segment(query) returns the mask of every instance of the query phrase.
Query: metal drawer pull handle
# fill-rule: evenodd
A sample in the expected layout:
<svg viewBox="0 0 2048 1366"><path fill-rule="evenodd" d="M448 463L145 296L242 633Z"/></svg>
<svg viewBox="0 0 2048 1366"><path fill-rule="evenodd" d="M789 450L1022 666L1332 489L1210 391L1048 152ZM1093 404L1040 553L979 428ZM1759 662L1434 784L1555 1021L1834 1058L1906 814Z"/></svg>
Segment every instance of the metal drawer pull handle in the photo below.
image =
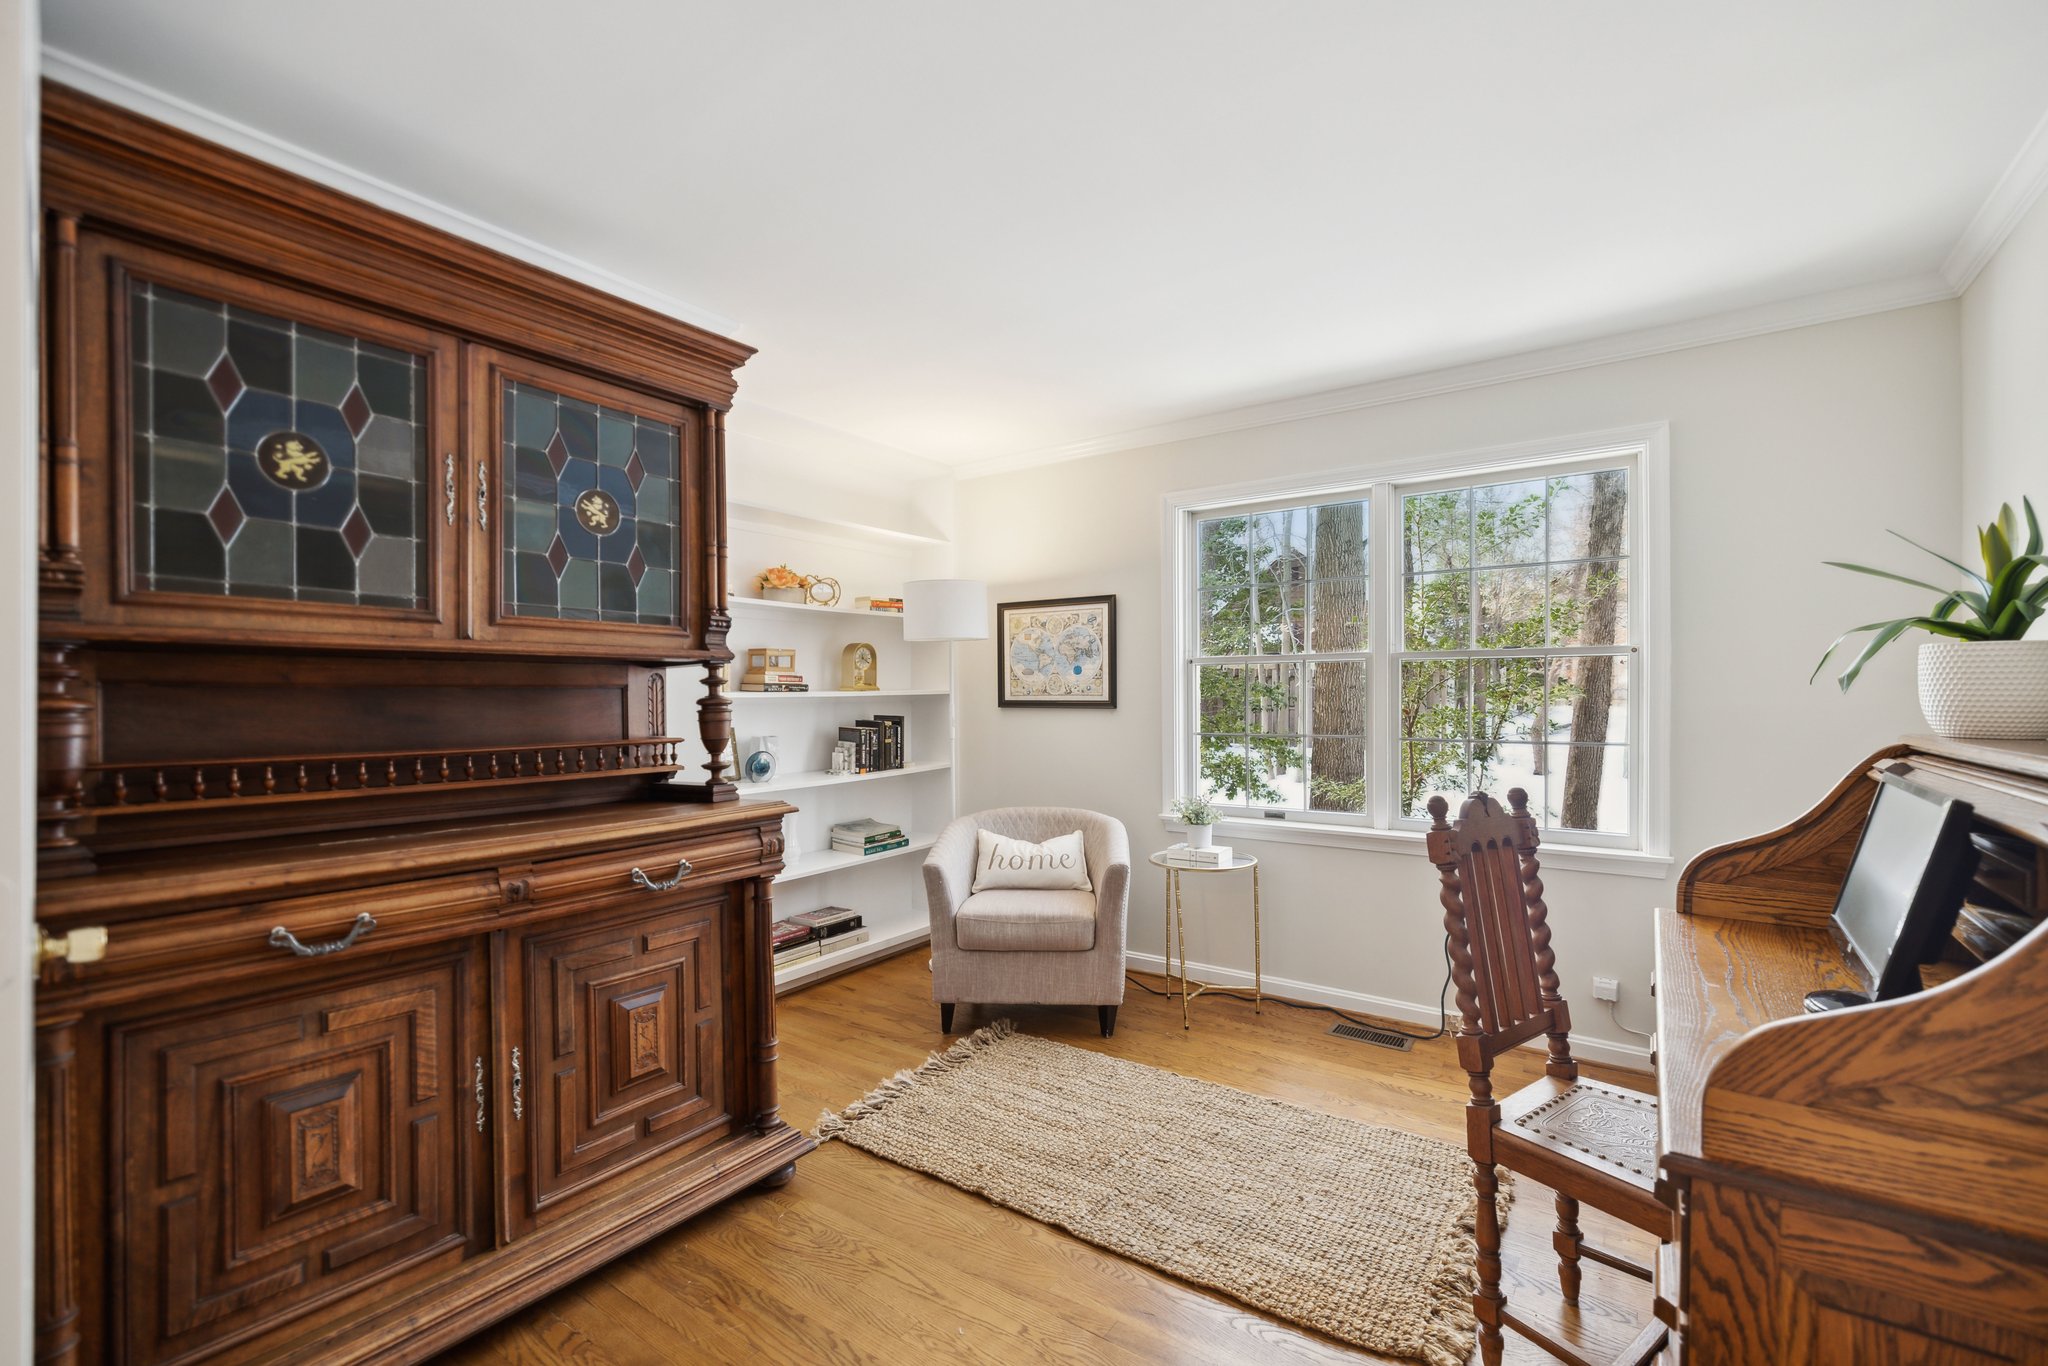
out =
<svg viewBox="0 0 2048 1366"><path fill-rule="evenodd" d="M477 467L477 492L478 524L480 529L487 529L489 525L488 514L488 496L487 463L480 460Z"/></svg>
<svg viewBox="0 0 2048 1366"><path fill-rule="evenodd" d="M692 864L685 858L680 859L676 875L668 880L659 882L653 880L637 866L632 869L630 875L632 882L641 887L659 892L673 890L678 887L693 870Z"/></svg>
<svg viewBox="0 0 2048 1366"><path fill-rule="evenodd" d="M511 1053L513 1113L516 1120L523 1119L523 1073L520 1047L515 1046Z"/></svg>
<svg viewBox="0 0 2048 1366"><path fill-rule="evenodd" d="M316 957L339 953L353 946L377 926L377 921L369 912L362 912L356 917L352 927L344 937L323 943L306 944L302 942L283 925L274 926L269 933L268 942L273 946L287 948L298 957Z"/></svg>
<svg viewBox="0 0 2048 1366"><path fill-rule="evenodd" d="M444 483L446 504L445 513L447 525L454 526L456 517L457 499L455 456L452 451L446 454L445 460Z"/></svg>
<svg viewBox="0 0 2048 1366"><path fill-rule="evenodd" d="M485 1089L483 1059L477 1056L474 1065L475 1125L477 1132L482 1133L485 1126Z"/></svg>

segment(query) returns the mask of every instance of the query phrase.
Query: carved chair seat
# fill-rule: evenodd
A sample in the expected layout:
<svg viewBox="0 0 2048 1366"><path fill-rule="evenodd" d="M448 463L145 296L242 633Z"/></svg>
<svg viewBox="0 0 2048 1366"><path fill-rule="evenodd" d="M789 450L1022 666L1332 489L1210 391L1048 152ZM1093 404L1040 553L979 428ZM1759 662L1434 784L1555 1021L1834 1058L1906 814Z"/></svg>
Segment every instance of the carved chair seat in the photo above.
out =
<svg viewBox="0 0 2048 1366"><path fill-rule="evenodd" d="M1501 1285L1498 1167L1519 1172L1555 1190L1557 1223L1553 1238L1564 1300L1577 1304L1584 1257L1648 1280L1649 1268L1585 1244L1578 1225L1580 1200L1665 1240L1671 1236L1671 1214L1653 1195L1659 1132L1656 1098L1579 1076L1569 1048L1570 1012L1560 993L1538 859L1536 826L1523 791L1514 789L1506 812L1484 792L1468 797L1454 826L1443 797L1431 797L1428 849L1441 877L1440 897L1460 1021L1454 1040L1471 1085L1466 1127L1478 1199L1476 1227L1478 1285L1472 1300L1484 1366L1500 1366L1506 1326L1571 1361L1581 1358L1509 1310ZM1493 1095L1491 1074L1495 1057L1542 1037L1548 1042L1544 1077L1501 1100ZM1648 1324L1619 1360L1645 1363L1662 1349L1666 1336L1660 1324Z"/></svg>
<svg viewBox="0 0 2048 1366"><path fill-rule="evenodd" d="M1600 1184L1601 1194L1586 1197L1595 1206L1660 1237L1669 1236L1671 1213L1654 1196L1658 1135L1657 1097L1591 1079L1568 1080L1547 1076L1500 1100L1500 1122L1492 1140L1498 1162L1553 1187L1588 1181Z"/></svg>

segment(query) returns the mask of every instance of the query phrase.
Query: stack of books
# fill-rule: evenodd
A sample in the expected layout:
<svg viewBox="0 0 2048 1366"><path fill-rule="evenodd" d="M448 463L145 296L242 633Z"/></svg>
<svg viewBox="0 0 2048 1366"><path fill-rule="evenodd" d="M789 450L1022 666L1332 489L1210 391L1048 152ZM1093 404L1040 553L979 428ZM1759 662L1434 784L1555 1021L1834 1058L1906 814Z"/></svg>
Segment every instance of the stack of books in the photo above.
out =
<svg viewBox="0 0 2048 1366"><path fill-rule="evenodd" d="M740 690L754 692L804 692L809 690L809 686L802 674L791 670L763 670L747 670L742 676L738 686ZM789 654L792 662L794 658L793 652L783 652Z"/></svg>
<svg viewBox="0 0 2048 1366"><path fill-rule="evenodd" d="M879 597L863 596L856 599L857 606L868 611L901 614L904 609L902 597Z"/></svg>
<svg viewBox="0 0 2048 1366"><path fill-rule="evenodd" d="M774 952L774 967L780 969L819 956L820 950L816 934L811 926L800 924L792 917L775 922L771 927L771 941Z"/></svg>
<svg viewBox="0 0 2048 1366"><path fill-rule="evenodd" d="M860 913L846 907L829 906L807 912L790 917L790 921L812 930L815 949L819 955L831 955L869 941L869 936Z"/></svg>
<svg viewBox="0 0 2048 1366"><path fill-rule="evenodd" d="M840 852L870 856L906 847L909 841L903 829L898 825L873 818L865 818L837 824L831 827L832 848Z"/></svg>
<svg viewBox="0 0 2048 1366"><path fill-rule="evenodd" d="M1196 868L1211 868L1226 867L1233 862L1233 852L1230 846L1212 845L1198 848L1182 843L1172 846L1163 852L1162 857L1165 862L1176 866Z"/></svg>
<svg viewBox="0 0 2048 1366"><path fill-rule="evenodd" d="M839 728L838 747L848 753L847 767L851 772L862 773L900 769L906 764L907 738L905 719L902 715L877 716Z"/></svg>

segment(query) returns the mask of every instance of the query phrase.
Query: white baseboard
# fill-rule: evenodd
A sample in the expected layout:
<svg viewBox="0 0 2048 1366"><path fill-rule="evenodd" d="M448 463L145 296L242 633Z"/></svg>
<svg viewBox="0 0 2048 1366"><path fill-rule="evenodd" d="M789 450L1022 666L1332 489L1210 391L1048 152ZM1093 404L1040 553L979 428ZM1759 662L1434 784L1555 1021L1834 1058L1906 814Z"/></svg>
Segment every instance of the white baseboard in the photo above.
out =
<svg viewBox="0 0 2048 1366"><path fill-rule="evenodd" d="M1338 989L1267 975L1263 980L1263 993L1432 1028L1438 1024L1439 1014L1435 1006ZM1620 1044L1575 1033L1571 1041L1573 1055L1586 1060L1638 1071L1651 1071L1648 1047L1641 1044ZM1221 987L1249 990L1254 986L1252 973L1240 969L1191 961L1186 968L1191 978ZM1160 955L1127 951L1126 963L1133 968L1158 974L1166 973L1165 961ZM1540 1037L1524 1046L1539 1049L1546 1045Z"/></svg>

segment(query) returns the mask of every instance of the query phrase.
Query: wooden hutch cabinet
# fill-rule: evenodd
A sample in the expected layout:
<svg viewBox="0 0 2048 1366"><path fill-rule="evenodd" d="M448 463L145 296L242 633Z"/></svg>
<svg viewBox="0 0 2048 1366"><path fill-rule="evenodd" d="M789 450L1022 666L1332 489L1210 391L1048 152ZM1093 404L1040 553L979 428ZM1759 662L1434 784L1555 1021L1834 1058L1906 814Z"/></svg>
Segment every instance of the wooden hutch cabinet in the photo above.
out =
<svg viewBox="0 0 2048 1366"><path fill-rule="evenodd" d="M54 85L43 92L44 408L39 824L37 1352L43 1362L416 1361L746 1186L787 1179L811 1141L779 1118L769 922L786 806L737 802L724 754L728 741L723 420L748 349ZM669 668L703 668L695 737L670 734Z"/></svg>

